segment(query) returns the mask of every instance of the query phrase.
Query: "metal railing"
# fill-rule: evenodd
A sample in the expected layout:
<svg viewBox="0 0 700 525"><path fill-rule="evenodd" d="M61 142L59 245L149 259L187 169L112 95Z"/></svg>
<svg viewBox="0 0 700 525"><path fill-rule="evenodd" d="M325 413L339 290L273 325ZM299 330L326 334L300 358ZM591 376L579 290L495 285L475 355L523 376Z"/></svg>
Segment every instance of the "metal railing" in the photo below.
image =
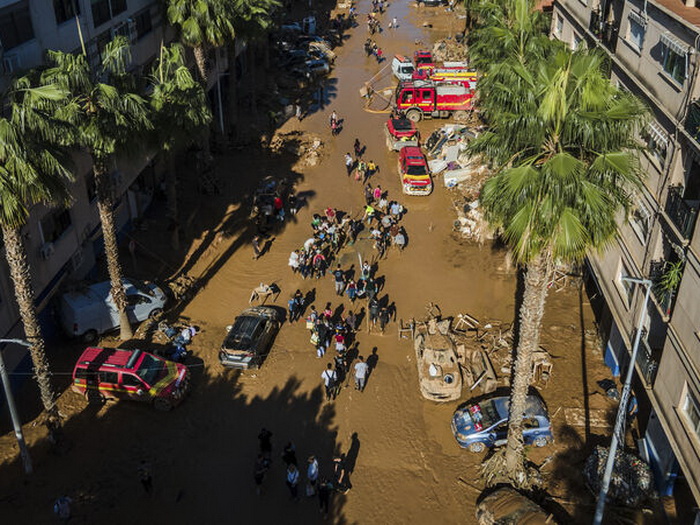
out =
<svg viewBox="0 0 700 525"><path fill-rule="evenodd" d="M649 278L652 282L652 294L660 308L666 317L670 316L674 305L676 292L672 290L665 289L662 285L662 280L665 273L667 271L668 261L662 259L656 260L650 262Z"/></svg>
<svg viewBox="0 0 700 525"><path fill-rule="evenodd" d="M666 207L666 213L684 238L689 241L692 235L700 206L697 202L692 202L683 198L683 186L670 186L668 192Z"/></svg>
<svg viewBox="0 0 700 525"><path fill-rule="evenodd" d="M643 337L641 341L641 346L636 358L636 362L641 372L642 377L648 387L652 388L658 367L658 360L654 358L654 353L645 337Z"/></svg>

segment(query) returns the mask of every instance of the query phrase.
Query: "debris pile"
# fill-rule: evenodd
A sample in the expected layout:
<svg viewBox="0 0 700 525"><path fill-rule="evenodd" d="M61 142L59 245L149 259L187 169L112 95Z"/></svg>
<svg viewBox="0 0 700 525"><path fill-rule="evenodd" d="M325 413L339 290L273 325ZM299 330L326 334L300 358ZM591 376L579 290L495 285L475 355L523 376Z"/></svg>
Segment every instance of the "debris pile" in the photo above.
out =
<svg viewBox="0 0 700 525"><path fill-rule="evenodd" d="M285 152L296 156L302 166L316 166L320 161L324 143L319 137L308 133L303 133L299 131L293 131L285 133L276 133L269 144L269 149L275 153L280 153Z"/></svg>
<svg viewBox="0 0 700 525"><path fill-rule="evenodd" d="M651 469L647 463L633 454L621 450L617 450L608 496L612 500L620 504L632 507L637 506L654 497L653 480ZM587 458L584 468L584 475L589 488L595 495L599 492L608 455L608 449L597 445L592 454Z"/></svg>
<svg viewBox="0 0 700 525"><path fill-rule="evenodd" d="M172 295L176 301L186 301L194 297L197 291L198 283L196 279L188 275L183 274L173 280L168 282L167 285Z"/></svg>
<svg viewBox="0 0 700 525"><path fill-rule="evenodd" d="M479 207L479 193L484 182L490 173L487 167L482 162L480 157L471 157L466 150L468 141L477 136L478 131L465 125L457 124L449 124L435 131L428 139L425 146L428 155L431 159L428 164L433 175L441 175L443 182L446 187L454 190L455 196L452 203L458 215L453 228L465 238L482 242L486 239L493 238L493 234L490 230Z"/></svg>
<svg viewBox="0 0 700 525"><path fill-rule="evenodd" d="M461 39L443 39L438 41L433 45L432 54L435 60L440 62L463 61L467 61L467 53L466 47Z"/></svg>

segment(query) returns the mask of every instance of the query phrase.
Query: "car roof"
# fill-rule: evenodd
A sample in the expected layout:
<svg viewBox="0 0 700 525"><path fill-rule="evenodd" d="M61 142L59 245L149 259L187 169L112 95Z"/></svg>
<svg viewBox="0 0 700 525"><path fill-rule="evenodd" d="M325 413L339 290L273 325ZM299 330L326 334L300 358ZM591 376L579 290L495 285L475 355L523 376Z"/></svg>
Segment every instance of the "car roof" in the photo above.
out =
<svg viewBox="0 0 700 525"><path fill-rule="evenodd" d="M545 417L547 416L547 412L543 402L537 395L528 395L526 399L526 403L525 416L536 416ZM510 401L509 396L500 396L483 401L490 401L493 403L501 417L508 417L509 403Z"/></svg>
<svg viewBox="0 0 700 525"><path fill-rule="evenodd" d="M418 157L425 158L420 148L416 146L408 146L401 149L401 155L405 157Z"/></svg>
<svg viewBox="0 0 700 525"><path fill-rule="evenodd" d="M85 365L96 368L108 367L124 369L134 367L136 363L143 354L140 350L129 350L110 348L88 347L83 353L77 361L76 366Z"/></svg>
<svg viewBox="0 0 700 525"><path fill-rule="evenodd" d="M411 131L415 129L415 124L407 118L402 118L396 119L392 118L390 121L393 128L399 131Z"/></svg>

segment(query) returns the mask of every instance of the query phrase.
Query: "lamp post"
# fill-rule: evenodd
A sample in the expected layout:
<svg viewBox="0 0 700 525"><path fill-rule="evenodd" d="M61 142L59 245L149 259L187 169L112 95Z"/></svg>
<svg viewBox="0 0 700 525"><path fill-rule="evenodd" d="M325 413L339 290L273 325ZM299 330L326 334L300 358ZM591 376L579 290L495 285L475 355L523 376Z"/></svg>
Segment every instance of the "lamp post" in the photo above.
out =
<svg viewBox="0 0 700 525"><path fill-rule="evenodd" d="M643 285L646 289L644 303L638 321L629 364L623 387L607 459L602 482L597 501L593 524L600 525L602 522L607 495L614 466L616 452L620 441L624 439L623 435L631 387L631 383L643 327L646 319L648 304L653 283L648 279L643 279L628 277L621 277L623 281Z"/></svg>
<svg viewBox="0 0 700 525"><path fill-rule="evenodd" d="M25 473L30 475L33 471L31 459L24 438L20 419L16 409L10 383L1 350L0 351L0 379L2 380L4 391L11 417ZM9 343L14 343L28 348L32 345L27 341L19 339L0 339L0 344Z"/></svg>

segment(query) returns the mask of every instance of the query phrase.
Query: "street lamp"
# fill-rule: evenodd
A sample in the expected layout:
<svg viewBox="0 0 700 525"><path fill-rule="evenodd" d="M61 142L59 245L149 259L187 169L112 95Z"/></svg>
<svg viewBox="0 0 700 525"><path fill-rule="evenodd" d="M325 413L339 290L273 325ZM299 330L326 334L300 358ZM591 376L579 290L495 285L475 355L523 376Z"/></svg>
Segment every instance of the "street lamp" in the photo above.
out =
<svg viewBox="0 0 700 525"><path fill-rule="evenodd" d="M627 414L627 408L631 387L631 383L643 327L646 319L648 303L650 298L652 283L649 279L643 279L628 277L621 277L621 280L646 286L644 304L639 316L629 364L621 395L610 447L607 459L602 482L598 497L593 525L601 525L608 491L614 466L616 452L620 441L624 441L624 427Z"/></svg>
<svg viewBox="0 0 700 525"><path fill-rule="evenodd" d="M33 471L32 462L25 442L22 430L21 422L16 409L10 383L1 350L0 351L0 378L3 384L5 395L10 413L16 437L19 447L25 473L30 475ZM27 341L19 339L0 339L0 344L13 343L29 348L32 344Z"/></svg>

